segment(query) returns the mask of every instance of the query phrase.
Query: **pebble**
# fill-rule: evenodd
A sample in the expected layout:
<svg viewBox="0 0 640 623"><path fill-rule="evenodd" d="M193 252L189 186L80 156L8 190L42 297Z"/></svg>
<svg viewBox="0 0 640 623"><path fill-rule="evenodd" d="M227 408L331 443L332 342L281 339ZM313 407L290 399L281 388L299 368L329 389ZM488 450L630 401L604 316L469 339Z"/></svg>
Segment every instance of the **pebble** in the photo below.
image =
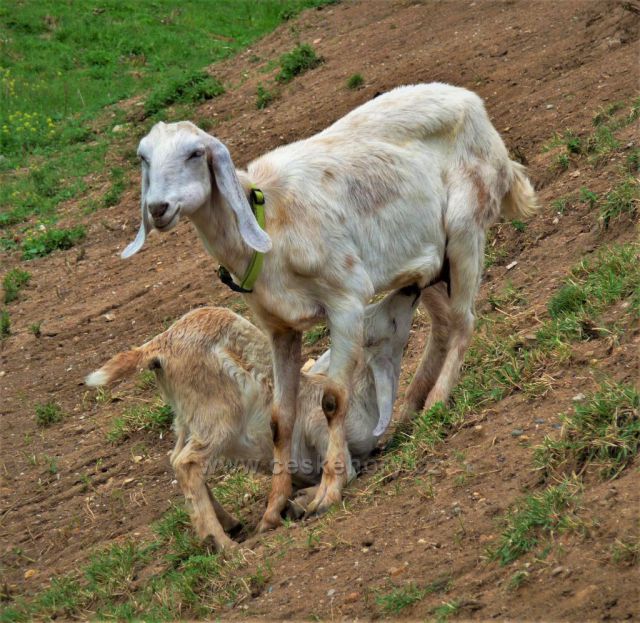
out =
<svg viewBox="0 0 640 623"><path fill-rule="evenodd" d="M25 571L24 575L24 579L26 580L29 579L37 574L37 571L33 569L28 569L30 570Z"/></svg>
<svg viewBox="0 0 640 623"><path fill-rule="evenodd" d="M397 576L401 574L405 571L405 567L390 567L388 571L389 575L393 577Z"/></svg>
<svg viewBox="0 0 640 623"><path fill-rule="evenodd" d="M327 596L331 598L332 597L335 595L336 591L337 590L332 588L327 591Z"/></svg>
<svg viewBox="0 0 640 623"><path fill-rule="evenodd" d="M521 429L520 429L517 428L512 430L511 435L514 437L518 437L523 435L524 433L525 432Z"/></svg>
<svg viewBox="0 0 640 623"><path fill-rule="evenodd" d="M585 400L586 396L584 393L577 393L572 399L573 402L580 402Z"/></svg>
<svg viewBox="0 0 640 623"><path fill-rule="evenodd" d="M344 603L352 603L357 602L360 598L360 593L356 591L355 591L346 595L345 600L344 598Z"/></svg>
<svg viewBox="0 0 640 623"><path fill-rule="evenodd" d="M539 424L544 424L545 422L546 421L542 418L536 418L534 421L534 423Z"/></svg>
<svg viewBox="0 0 640 623"><path fill-rule="evenodd" d="M557 576L558 575L564 571L564 567L560 566L558 566L551 571L551 575L553 576Z"/></svg>

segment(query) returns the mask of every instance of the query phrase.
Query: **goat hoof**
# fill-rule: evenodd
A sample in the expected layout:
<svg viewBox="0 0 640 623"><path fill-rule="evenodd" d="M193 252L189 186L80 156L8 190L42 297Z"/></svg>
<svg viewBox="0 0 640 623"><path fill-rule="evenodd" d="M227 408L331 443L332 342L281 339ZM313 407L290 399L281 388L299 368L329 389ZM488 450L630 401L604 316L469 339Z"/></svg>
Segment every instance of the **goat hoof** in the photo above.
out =
<svg viewBox="0 0 640 623"><path fill-rule="evenodd" d="M217 538L212 535L208 535L203 541L203 544L209 549L218 553L224 554L230 552L238 547L238 543L227 537L221 538Z"/></svg>
<svg viewBox="0 0 640 623"><path fill-rule="evenodd" d="M280 526L282 522L279 516L275 522L273 519L269 519L264 517L260 522L257 527L256 532L260 534L276 528Z"/></svg>

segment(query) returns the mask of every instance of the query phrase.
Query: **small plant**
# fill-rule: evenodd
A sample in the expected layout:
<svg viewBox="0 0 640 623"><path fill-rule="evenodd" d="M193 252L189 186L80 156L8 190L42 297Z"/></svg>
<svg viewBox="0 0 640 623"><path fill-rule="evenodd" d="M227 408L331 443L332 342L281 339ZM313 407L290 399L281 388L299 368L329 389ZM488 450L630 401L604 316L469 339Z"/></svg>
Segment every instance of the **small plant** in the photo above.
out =
<svg viewBox="0 0 640 623"><path fill-rule="evenodd" d="M361 88L364 84L364 79L362 75L357 73L349 77L346 84L348 89L355 90Z"/></svg>
<svg viewBox="0 0 640 623"><path fill-rule="evenodd" d="M268 90L261 84L259 84L256 91L257 96L256 105L257 109L265 109L269 104L273 102L276 96L274 92Z"/></svg>
<svg viewBox="0 0 640 623"><path fill-rule="evenodd" d="M514 573L509 580L507 587L507 591L515 591L519 589L523 585L529 581L530 577L529 572L521 570Z"/></svg>
<svg viewBox="0 0 640 623"><path fill-rule="evenodd" d="M3 280L4 298L4 302L7 304L17 299L20 289L29 283L31 276L29 272L16 268L15 268L7 272Z"/></svg>
<svg viewBox="0 0 640 623"><path fill-rule="evenodd" d="M552 206L555 211L560 215L564 215L568 206L569 202L569 197L560 197L552 202Z"/></svg>
<svg viewBox="0 0 640 623"><path fill-rule="evenodd" d="M456 614L460 608L459 602L453 601L451 602L447 602L433 609L432 613L435 617L436 623L441 623L447 621L449 617Z"/></svg>
<svg viewBox="0 0 640 623"><path fill-rule="evenodd" d="M579 525L578 521L572 511L578 489L577 482L570 480L564 480L560 484L549 487L540 493L527 496L508 512L505 521L505 528L501 536L499 546L490 553L492 559L500 561L501 565L509 564L524 554L536 548L543 538L552 537L557 533L573 529Z"/></svg>
<svg viewBox="0 0 640 623"><path fill-rule="evenodd" d="M329 331L326 325L317 325L305 333L304 337L304 341L305 345L310 346L314 345L323 338L329 335Z"/></svg>
<svg viewBox="0 0 640 623"><path fill-rule="evenodd" d="M41 337L41 329L42 321L38 321L40 322L33 323L29 325L28 330L37 338Z"/></svg>
<svg viewBox="0 0 640 623"><path fill-rule="evenodd" d="M288 83L295 77L304 73L316 67L323 62L322 58L317 56L313 48L307 44L300 44L290 52L283 54L280 58L281 71L276 75L276 80L281 83Z"/></svg>
<svg viewBox="0 0 640 623"><path fill-rule="evenodd" d="M156 376L154 372L150 370L145 370L140 373L136 382L136 386L143 391L156 387Z"/></svg>
<svg viewBox="0 0 640 623"><path fill-rule="evenodd" d="M536 448L533 459L538 467L552 473L575 473L581 476L591 465L599 470L601 478L616 478L635 457L640 449L640 392L630 386L604 382L600 390L581 403L576 404L571 414L561 415L562 427L559 438L546 437L541 445Z"/></svg>
<svg viewBox="0 0 640 623"><path fill-rule="evenodd" d="M171 408L167 405L161 405L149 406L143 405L132 407L126 410L121 417L116 418L113 423L111 430L107 433L107 439L114 443L118 443L128 438L135 432L145 431L157 433L169 430L172 422L173 416Z"/></svg>
<svg viewBox="0 0 640 623"><path fill-rule="evenodd" d="M37 405L35 411L37 425L41 427L48 427L62 420L64 416L62 409L57 403L50 401L49 402Z"/></svg>
<svg viewBox="0 0 640 623"><path fill-rule="evenodd" d="M378 594L376 597L376 603L385 615L392 615L400 613L404 609L420 601L432 592L418 587L412 583L406 586L395 588L390 592L385 594Z"/></svg>
<svg viewBox="0 0 640 623"><path fill-rule="evenodd" d="M112 168L110 173L111 179L111 186L105 194L102 201L104 207L110 207L118 204L126 187L124 172L124 170L120 168Z"/></svg>
<svg viewBox="0 0 640 623"><path fill-rule="evenodd" d="M565 143L567 151L571 154L580 154L582 151L582 143L580 137L579 137L571 132L567 132L565 135Z"/></svg>
<svg viewBox="0 0 640 623"><path fill-rule="evenodd" d="M27 237L22 243L22 258L28 260L45 256L56 250L64 250L72 247L85 238L86 234L85 230L83 226L66 229L46 229L40 233L35 233Z"/></svg>
<svg viewBox="0 0 640 623"><path fill-rule="evenodd" d="M628 155L626 159L626 167L628 171L631 175L636 175L640 173L640 149L635 148Z"/></svg>
<svg viewBox="0 0 640 623"><path fill-rule="evenodd" d="M0 310L0 340L7 338L11 333L11 323L9 314L7 310Z"/></svg>
<svg viewBox="0 0 640 623"><path fill-rule="evenodd" d="M526 229L526 223L523 222L519 220L512 220L511 223L512 227L517 231L521 233L525 231Z"/></svg>
<svg viewBox="0 0 640 623"><path fill-rule="evenodd" d="M640 204L640 186L635 179L630 178L620 184L607 194L604 199L601 206L599 220L606 229L612 220L617 219L623 216L634 217L638 212L638 207Z"/></svg>
<svg viewBox="0 0 640 623"><path fill-rule="evenodd" d="M592 191L585 187L580 187L580 200L584 203L589 204L589 208L594 208L598 201L598 195Z"/></svg>
<svg viewBox="0 0 640 623"><path fill-rule="evenodd" d="M638 565L640 562L640 537L636 536L626 536L622 539L616 539L611 549L613 561L618 564Z"/></svg>
<svg viewBox="0 0 640 623"><path fill-rule="evenodd" d="M570 159L568 154L564 153L561 153L556 156L554 163L557 169L564 171L568 169L570 165Z"/></svg>

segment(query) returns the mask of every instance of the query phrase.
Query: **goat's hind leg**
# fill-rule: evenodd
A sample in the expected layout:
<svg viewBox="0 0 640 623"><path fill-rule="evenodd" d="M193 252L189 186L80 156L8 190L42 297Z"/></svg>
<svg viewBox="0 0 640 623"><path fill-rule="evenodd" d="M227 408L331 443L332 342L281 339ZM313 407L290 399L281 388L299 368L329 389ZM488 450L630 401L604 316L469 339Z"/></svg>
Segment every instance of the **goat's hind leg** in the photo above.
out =
<svg viewBox="0 0 640 623"><path fill-rule="evenodd" d="M447 286L443 281L422 290L421 301L430 315L431 323L428 341L417 370L406 393L405 404L398 421L400 425L407 422L424 407L427 396L435 384L441 370L446 355L449 338L449 327L450 303L447 291Z"/></svg>
<svg viewBox="0 0 640 623"><path fill-rule="evenodd" d="M215 500L206 483L206 473L209 460L212 454L211 449L207 446L190 440L172 462L179 483L186 500L194 529L200 539L213 538L216 549L220 551L233 548L238 544L228 537L216 511L216 504L223 512L222 520L228 523L229 518L233 519Z"/></svg>

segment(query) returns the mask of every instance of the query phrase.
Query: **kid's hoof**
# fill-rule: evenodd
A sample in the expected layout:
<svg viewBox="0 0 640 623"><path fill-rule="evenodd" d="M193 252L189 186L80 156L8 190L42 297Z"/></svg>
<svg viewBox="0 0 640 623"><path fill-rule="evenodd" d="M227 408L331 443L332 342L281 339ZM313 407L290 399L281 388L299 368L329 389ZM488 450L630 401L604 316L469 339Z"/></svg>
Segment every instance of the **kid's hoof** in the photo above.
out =
<svg viewBox="0 0 640 623"><path fill-rule="evenodd" d="M278 527L282 524L282 520L279 516L276 521L274 518L268 518L264 516L258 525L256 531L259 534L272 530Z"/></svg>

